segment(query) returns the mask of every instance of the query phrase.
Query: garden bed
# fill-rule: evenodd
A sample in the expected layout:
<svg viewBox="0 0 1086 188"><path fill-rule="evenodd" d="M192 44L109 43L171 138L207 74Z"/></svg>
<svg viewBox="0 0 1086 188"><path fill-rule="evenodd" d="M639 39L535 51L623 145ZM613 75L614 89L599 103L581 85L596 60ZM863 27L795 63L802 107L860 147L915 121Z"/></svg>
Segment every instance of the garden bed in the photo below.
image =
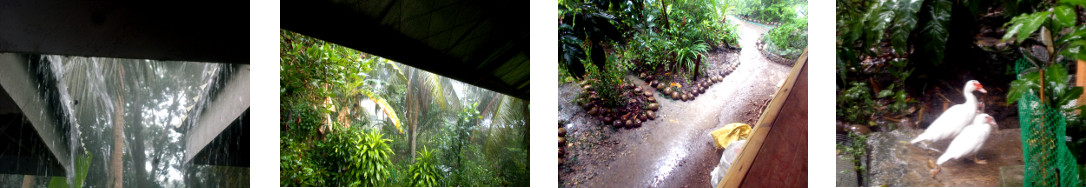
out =
<svg viewBox="0 0 1086 188"><path fill-rule="evenodd" d="M768 59L773 62L784 65L791 66L795 63L796 59L790 59L773 52L768 51L766 48L765 40L764 39L765 35L761 35L763 36L760 36L757 43L757 47L760 52Z"/></svg>
<svg viewBox="0 0 1086 188"><path fill-rule="evenodd" d="M616 105L607 105L601 97L596 86L589 83L600 83L595 81L584 80L580 84L582 94L578 104L586 110L588 114L602 121L604 125L609 125L618 128L636 128L641 126L643 122L656 119L655 111L659 109L659 105L656 101L653 92L642 87L631 83L621 83L617 90L620 103Z"/></svg>
<svg viewBox="0 0 1086 188"><path fill-rule="evenodd" d="M710 86L723 80L723 78L735 71L739 64L738 57L740 51L728 48L715 48L708 53L703 73L698 75L695 79L690 79L693 75L688 75L681 73L674 74L668 73L653 73L647 70L635 70L638 77L648 83L648 87L654 89L666 98L674 100L687 101L693 100L699 95L704 93Z"/></svg>
<svg viewBox="0 0 1086 188"><path fill-rule="evenodd" d="M777 22L771 22L765 23L757 21L754 19L749 18L748 16L740 15L732 15L735 17L743 21L760 24L764 26L771 27L776 27L782 24L783 23Z"/></svg>

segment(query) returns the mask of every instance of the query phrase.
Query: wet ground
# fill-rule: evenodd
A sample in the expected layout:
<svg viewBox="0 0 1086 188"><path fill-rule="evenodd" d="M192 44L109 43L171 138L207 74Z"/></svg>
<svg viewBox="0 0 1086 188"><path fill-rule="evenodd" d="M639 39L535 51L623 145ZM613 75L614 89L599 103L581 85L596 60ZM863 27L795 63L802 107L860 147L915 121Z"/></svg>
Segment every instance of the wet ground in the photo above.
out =
<svg viewBox="0 0 1086 188"><path fill-rule="evenodd" d="M559 85L559 123L566 123L569 152L559 172L560 184L564 187L576 186L599 187L702 187L709 186L709 172L718 164L721 153L713 147L709 132L730 123L740 122L754 124L768 100L772 98L786 77L791 67L769 62L755 47L758 37L769 29L765 27L732 18L728 18L732 23L740 23L740 42L743 47L738 58L740 63L736 71L692 101L685 102L666 99L656 93L660 106L657 119L644 123L642 128L628 129L617 129L601 126L599 121L587 115L583 109L573 102L580 93L580 88L570 83ZM647 85L633 76L627 78L640 86Z"/></svg>
<svg viewBox="0 0 1086 188"><path fill-rule="evenodd" d="M986 160L988 164L976 164L970 156L965 159L956 159L945 162L940 173L933 178L930 173L934 166L934 161L943 153L921 148L928 147L944 150L949 144L950 140L936 142L929 145L925 144L912 145L908 141L919 135L923 130L898 129L893 131L872 133L868 139L869 151L868 174L864 178L864 186L1000 186L1001 178L1001 167L1013 167L1023 165L1019 129L1003 129L993 132L977 155L979 159ZM1012 176L1021 176L1021 170ZM846 170L839 167L838 171Z"/></svg>

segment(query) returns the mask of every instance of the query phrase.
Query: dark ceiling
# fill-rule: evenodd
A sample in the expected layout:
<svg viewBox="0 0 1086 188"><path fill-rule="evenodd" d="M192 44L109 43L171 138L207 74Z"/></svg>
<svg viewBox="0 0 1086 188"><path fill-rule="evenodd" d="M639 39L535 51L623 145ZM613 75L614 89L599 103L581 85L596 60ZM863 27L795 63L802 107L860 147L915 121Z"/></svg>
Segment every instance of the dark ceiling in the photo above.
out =
<svg viewBox="0 0 1086 188"><path fill-rule="evenodd" d="M105 0L0 0L0 52L8 52L145 59L233 63L249 63L249 2L191 1L162 2Z"/></svg>
<svg viewBox="0 0 1086 188"><path fill-rule="evenodd" d="M526 100L529 99L529 25L528 1L427 0L405 1L379 0L282 0L280 4L281 24L282 28L380 56L470 84Z"/></svg>

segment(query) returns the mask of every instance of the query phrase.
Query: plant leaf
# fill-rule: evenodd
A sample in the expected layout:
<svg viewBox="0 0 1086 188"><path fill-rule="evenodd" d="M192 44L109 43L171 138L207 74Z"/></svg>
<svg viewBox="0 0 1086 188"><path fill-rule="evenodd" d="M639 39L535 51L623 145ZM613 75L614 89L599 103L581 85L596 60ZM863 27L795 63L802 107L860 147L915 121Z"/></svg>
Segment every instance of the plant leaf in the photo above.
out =
<svg viewBox="0 0 1086 188"><path fill-rule="evenodd" d="M1076 16L1075 11L1072 7L1066 6L1057 6L1053 8L1054 19L1056 27L1055 31L1063 30L1061 28L1073 27L1077 21L1077 14Z"/></svg>
<svg viewBox="0 0 1086 188"><path fill-rule="evenodd" d="M1082 6L1086 7L1086 0L1060 0L1059 3L1062 4L1076 6Z"/></svg>
<svg viewBox="0 0 1086 188"><path fill-rule="evenodd" d="M925 41L925 52L932 57L931 62L936 65L941 64L944 57L943 53L946 48L946 42L949 36L949 32L948 30L951 17L951 8L952 2L948 0L934 0L930 5L930 11L927 13L931 20L925 24L921 31L920 41Z"/></svg>
<svg viewBox="0 0 1086 188"><path fill-rule="evenodd" d="M1082 26L1072 28L1072 30L1068 33L1062 36L1057 42L1057 44L1063 44L1067 43L1071 41L1086 39L1086 25L1082 25Z"/></svg>
<svg viewBox="0 0 1086 188"><path fill-rule="evenodd" d="M907 50L907 41L913 29L915 29L917 22L917 16L916 14L920 9L923 0L898 0L896 18L894 19L891 36L891 43L895 53L898 55L903 55Z"/></svg>
<svg viewBox="0 0 1086 188"><path fill-rule="evenodd" d="M1004 41L1011 38L1015 38L1018 43L1019 43L1026 39L1042 25L1047 19L1051 12L1047 11L1039 12L1031 14L1023 14L1015 17L1005 24L1007 30L1003 38Z"/></svg>
<svg viewBox="0 0 1086 188"><path fill-rule="evenodd" d="M380 106L382 110L389 118L402 135L403 132L400 126L400 122L394 109L389 105L385 99L374 93L367 90L363 90L367 92L362 92L366 95L372 100Z"/></svg>
<svg viewBox="0 0 1086 188"><path fill-rule="evenodd" d="M1066 57L1081 60L1086 60L1086 40L1076 40L1078 41L1073 41L1068 44L1068 46L1063 49L1060 53Z"/></svg>
<svg viewBox="0 0 1086 188"><path fill-rule="evenodd" d="M1037 84L1039 80L1039 72L1033 71L1026 74L1019 79L1012 81L1007 96L1007 104L1011 104L1018 100L1022 96L1025 94L1025 93L1040 87Z"/></svg>
<svg viewBox="0 0 1086 188"><path fill-rule="evenodd" d="M865 18L867 24L865 27L866 30L864 34L865 38L865 47L869 47L873 46L881 41L884 32L889 25L890 21L893 21L895 5L893 1L888 0L874 1Z"/></svg>

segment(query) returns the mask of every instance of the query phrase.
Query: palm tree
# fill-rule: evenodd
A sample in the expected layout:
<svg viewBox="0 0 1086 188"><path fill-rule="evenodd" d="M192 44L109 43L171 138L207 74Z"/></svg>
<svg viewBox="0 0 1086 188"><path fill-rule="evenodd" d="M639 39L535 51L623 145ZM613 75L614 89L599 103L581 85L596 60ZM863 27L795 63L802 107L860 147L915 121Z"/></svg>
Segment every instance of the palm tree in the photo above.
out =
<svg viewBox="0 0 1086 188"><path fill-rule="evenodd" d="M114 117L113 126L114 148L112 152L111 166L112 170L112 187L119 188L123 186L123 162L122 160L124 144L124 105L125 101L124 97L125 85L124 67L118 64L115 64L117 70L116 74L115 87L117 99L114 103Z"/></svg>
<svg viewBox="0 0 1086 188"><path fill-rule="evenodd" d="M416 152L418 135L421 129L420 125L424 123L431 125L430 128L434 126L433 120L437 120L443 118L443 116L433 117L425 117L427 112L436 107L439 111L446 111L450 109L460 109L460 104L459 99L452 87L452 83L449 78L441 76L415 68L408 66L398 66L393 63L389 63L387 69L390 69L396 74L390 75L389 82L393 84L401 84L406 85L407 90L402 109L404 110L404 120L408 128L408 139L410 143L410 151L411 155L410 159L414 160ZM419 122L425 120L431 120L427 122Z"/></svg>

